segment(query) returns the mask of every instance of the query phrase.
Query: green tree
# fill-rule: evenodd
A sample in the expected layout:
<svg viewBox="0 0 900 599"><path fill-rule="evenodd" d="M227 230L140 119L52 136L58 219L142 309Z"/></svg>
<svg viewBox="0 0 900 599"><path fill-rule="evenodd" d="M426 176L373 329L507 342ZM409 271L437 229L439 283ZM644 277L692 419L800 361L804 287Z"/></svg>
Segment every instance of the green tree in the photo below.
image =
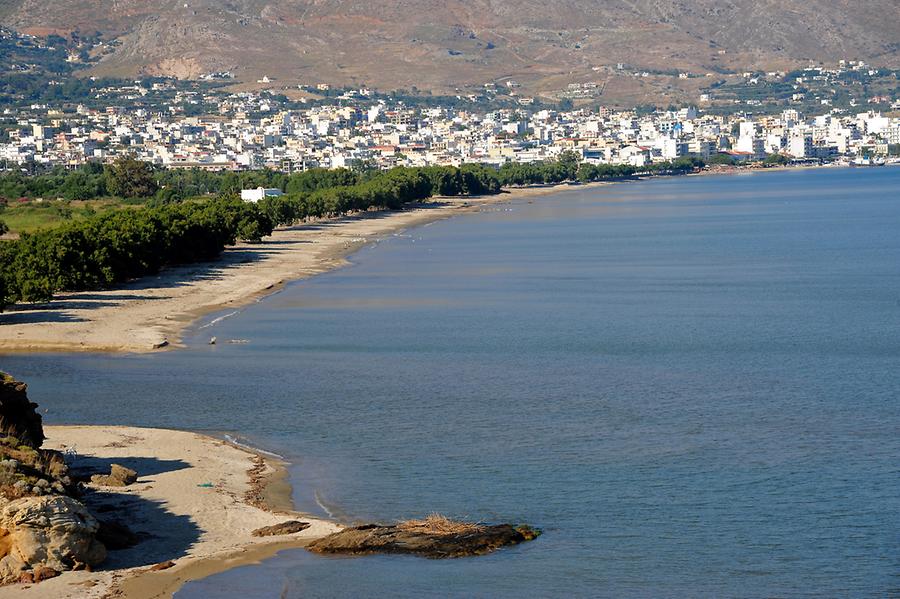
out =
<svg viewBox="0 0 900 599"><path fill-rule="evenodd" d="M782 154L770 154L764 159L763 163L768 166L781 166L786 165L790 163L790 159L786 156Z"/></svg>
<svg viewBox="0 0 900 599"><path fill-rule="evenodd" d="M557 161L562 168L566 179L576 179L578 168L581 161L581 157L578 153L568 150L561 153L558 158Z"/></svg>
<svg viewBox="0 0 900 599"><path fill-rule="evenodd" d="M115 162L107 166L105 174L107 190L113 195L125 198L149 198L156 193L158 186L154 177L153 168L151 164L138 160L134 155L119 157Z"/></svg>

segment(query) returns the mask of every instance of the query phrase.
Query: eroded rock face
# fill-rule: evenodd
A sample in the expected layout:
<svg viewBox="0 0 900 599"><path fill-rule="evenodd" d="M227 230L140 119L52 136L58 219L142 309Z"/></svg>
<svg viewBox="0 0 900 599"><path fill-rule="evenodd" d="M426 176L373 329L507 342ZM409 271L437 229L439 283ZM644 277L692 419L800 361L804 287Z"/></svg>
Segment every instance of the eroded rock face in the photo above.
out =
<svg viewBox="0 0 900 599"><path fill-rule="evenodd" d="M41 417L36 411L37 405L29 401L27 397L27 385L13 379L4 373L0 372L0 436L16 438L20 444L36 449L40 447L44 439Z"/></svg>
<svg viewBox="0 0 900 599"><path fill-rule="evenodd" d="M411 554L437 559L481 555L492 552L502 547L521 543L535 538L540 532L525 526L514 527L508 524L489 526L481 526L476 530L464 533L438 534L405 529L397 525L376 525L372 524L343 530L313 542L308 546L309 550L317 553L358 555L374 553Z"/></svg>
<svg viewBox="0 0 900 599"><path fill-rule="evenodd" d="M67 496L42 496L38 497L26 497L6 503L0 510L0 584L19 581L24 573L42 571L49 569L57 572L94 566L102 562L106 555L106 548L95 538L100 524L79 501Z"/></svg>

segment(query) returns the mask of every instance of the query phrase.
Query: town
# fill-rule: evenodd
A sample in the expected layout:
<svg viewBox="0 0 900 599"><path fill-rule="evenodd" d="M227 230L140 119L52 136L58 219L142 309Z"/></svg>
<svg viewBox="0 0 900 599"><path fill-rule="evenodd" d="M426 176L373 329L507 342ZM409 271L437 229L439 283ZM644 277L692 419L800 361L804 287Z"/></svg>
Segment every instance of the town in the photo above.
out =
<svg viewBox="0 0 900 599"><path fill-rule="evenodd" d="M855 113L836 110L810 118L793 109L761 117L704 114L693 107L640 115L633 111L579 109L570 111L509 109L490 111L411 107L402 103L366 102L365 90L334 104L299 110L274 110L266 94L244 93L230 95L218 102L218 114L207 116L169 116L144 110L129 111L113 106L98 110L81 105L71 112L44 106L35 107L23 114L3 115L15 121L0 144L0 168L14 169L62 166L70 169L92 161L107 162L127 154L164 168L196 168L208 170L246 170L267 168L289 173L312 168L335 168L481 164L499 166L510 161L528 163L548 160L572 150L586 163L624 164L639 167L693 155L711 163L763 161L767 156L782 156L785 160L809 162L881 160L900 155L900 119L871 110ZM135 93L148 92L136 85Z"/></svg>

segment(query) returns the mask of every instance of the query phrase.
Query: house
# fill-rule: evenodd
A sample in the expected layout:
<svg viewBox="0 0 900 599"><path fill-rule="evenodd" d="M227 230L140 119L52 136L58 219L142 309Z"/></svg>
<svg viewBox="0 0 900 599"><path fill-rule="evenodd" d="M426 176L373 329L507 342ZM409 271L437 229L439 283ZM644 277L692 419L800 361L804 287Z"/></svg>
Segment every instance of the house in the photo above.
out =
<svg viewBox="0 0 900 599"><path fill-rule="evenodd" d="M258 202L267 197L275 197L282 196L283 192L277 188L269 188L260 187L253 189L241 190L241 199L248 202Z"/></svg>

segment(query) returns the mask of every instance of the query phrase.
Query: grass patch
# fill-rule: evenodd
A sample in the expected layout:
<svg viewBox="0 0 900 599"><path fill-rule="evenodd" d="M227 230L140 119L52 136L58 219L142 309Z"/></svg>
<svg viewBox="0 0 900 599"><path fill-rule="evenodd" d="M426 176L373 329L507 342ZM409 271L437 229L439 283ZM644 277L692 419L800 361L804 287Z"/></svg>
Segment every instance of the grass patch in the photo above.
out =
<svg viewBox="0 0 900 599"><path fill-rule="evenodd" d="M440 514L432 513L424 519L413 519L402 522L397 525L399 529L409 532L434 535L450 535L479 533L484 531L485 527L479 524L461 521L455 521Z"/></svg>
<svg viewBox="0 0 900 599"><path fill-rule="evenodd" d="M67 222L81 220L102 212L136 207L134 203L113 199L99 199L95 200L57 200L18 202L11 202L5 207L0 208L0 221L5 222L12 234L30 233L43 229L54 227Z"/></svg>

